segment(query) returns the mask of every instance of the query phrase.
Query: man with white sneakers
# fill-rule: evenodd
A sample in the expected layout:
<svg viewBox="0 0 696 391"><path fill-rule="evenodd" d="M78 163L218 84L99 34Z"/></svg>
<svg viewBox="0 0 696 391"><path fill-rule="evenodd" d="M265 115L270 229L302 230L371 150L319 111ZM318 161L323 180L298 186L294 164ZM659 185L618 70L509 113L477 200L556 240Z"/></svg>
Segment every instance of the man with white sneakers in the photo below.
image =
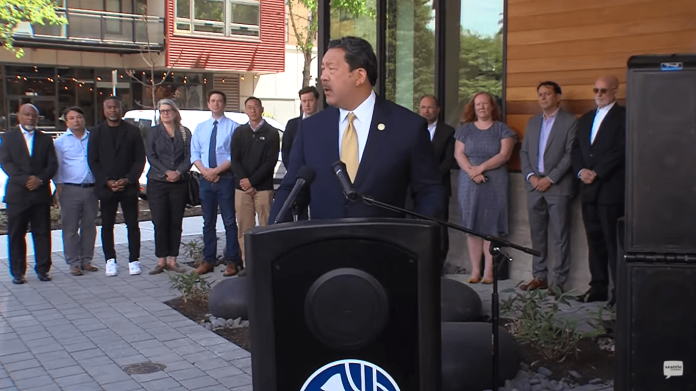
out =
<svg viewBox="0 0 696 391"><path fill-rule="evenodd" d="M101 232L102 246L106 262L106 276L117 276L116 255L113 230L119 203L122 210L128 233L129 261L129 271L131 275L141 274L139 259L140 251L140 232L138 223L139 179L144 168L145 160L144 144L139 128L122 121L122 101L113 95L104 99L103 106L105 121L91 130L88 151L89 165L95 179L95 193L100 201L102 225Z"/></svg>

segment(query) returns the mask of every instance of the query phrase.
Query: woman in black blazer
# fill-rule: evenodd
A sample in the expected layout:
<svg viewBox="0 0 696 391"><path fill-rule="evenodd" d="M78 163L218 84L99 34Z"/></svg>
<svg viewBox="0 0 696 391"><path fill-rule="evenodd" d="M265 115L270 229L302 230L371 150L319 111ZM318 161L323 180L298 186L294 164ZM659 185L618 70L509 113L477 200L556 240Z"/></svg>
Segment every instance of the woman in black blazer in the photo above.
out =
<svg viewBox="0 0 696 391"><path fill-rule="evenodd" d="M147 193L148 201L151 211L155 234L155 253L158 258L158 265L148 274L157 274L166 269L178 272L184 271L177 265L176 259L178 255L181 242L183 214L186 206L188 173L191 167L190 158L190 146L191 132L181 124L181 115L175 102L170 99L163 99L158 102L157 108L160 112L160 118L157 125L148 132L146 146L146 152L150 167L147 176L148 180Z"/></svg>

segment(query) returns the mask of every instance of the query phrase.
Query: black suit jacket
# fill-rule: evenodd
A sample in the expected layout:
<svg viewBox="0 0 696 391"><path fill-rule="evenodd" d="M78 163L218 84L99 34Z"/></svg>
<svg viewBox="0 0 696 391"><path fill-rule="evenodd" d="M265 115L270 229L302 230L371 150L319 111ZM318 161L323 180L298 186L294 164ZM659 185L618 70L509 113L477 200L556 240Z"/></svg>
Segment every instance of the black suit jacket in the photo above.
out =
<svg viewBox="0 0 696 391"><path fill-rule="evenodd" d="M404 207L409 184L414 195L414 211L441 219L444 211L444 192L430 142L425 119L404 108L377 96L367 141L354 182L355 189L360 193L372 196L377 200L399 207ZM332 169L332 164L339 159L339 109L329 108L304 120L293 144L290 166L277 192L268 221L273 222L295 183L298 169L304 165L316 170L316 177L310 188L311 199L310 210L313 219L331 219L347 217L402 217L398 214L358 202L349 202L344 196L340 185ZM290 214L281 217L280 221L289 221Z"/></svg>
<svg viewBox="0 0 696 391"><path fill-rule="evenodd" d="M127 177L129 183L122 192L125 195L139 194L139 179L143 171L145 162L145 152L143 139L138 128L122 120L118 127L118 138L114 146L114 139L105 121L91 130L88 151L88 159L90 168L95 178L95 193L101 199L110 199L115 193L110 190L106 184L110 180L116 180Z"/></svg>
<svg viewBox="0 0 696 391"><path fill-rule="evenodd" d="M299 129L300 123L302 120L301 116L289 120L286 125L285 131L283 135L281 150L282 154L282 161L287 171L290 161L290 153L294 139L296 136Z"/></svg>
<svg viewBox="0 0 696 391"><path fill-rule="evenodd" d="M439 120L432 140L433 149L436 161L438 164L438 169L441 175L444 188L447 196L451 196L451 179L450 170L456 166L456 161L454 157L455 139L454 140L455 129Z"/></svg>
<svg viewBox="0 0 696 391"><path fill-rule="evenodd" d="M14 204L28 207L33 204L52 203L52 196L49 182L57 170L58 165L53 142L51 136L36 130L33 139L33 153L30 157L23 133L18 127L5 133L0 146L0 162L8 177L4 202L8 204ZM26 187L26 183L31 174L42 180L43 184L33 191L29 191Z"/></svg>
<svg viewBox="0 0 696 391"><path fill-rule="evenodd" d="M625 108L615 103L604 118L593 143L589 143L596 110L589 111L579 118L576 135L576 141L572 151L573 174L576 178L581 169L585 168L595 171L597 176L591 185L580 184L581 196L582 203L594 203L610 205L620 205L624 203L625 173L625 134L626 112Z"/></svg>

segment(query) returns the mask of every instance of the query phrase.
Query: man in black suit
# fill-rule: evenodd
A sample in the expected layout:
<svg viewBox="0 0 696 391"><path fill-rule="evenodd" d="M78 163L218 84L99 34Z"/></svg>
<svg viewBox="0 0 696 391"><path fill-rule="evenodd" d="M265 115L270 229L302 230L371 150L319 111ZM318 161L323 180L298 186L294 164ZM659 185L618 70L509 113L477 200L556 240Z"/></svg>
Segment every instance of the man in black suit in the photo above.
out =
<svg viewBox="0 0 696 391"><path fill-rule="evenodd" d="M22 284L26 282L24 276L26 272L26 245L25 236L30 222L35 253L35 271L40 281L50 281L49 271L51 266L50 206L53 200L49 184L58 167L56 155L51 136L45 134L35 128L38 121L38 110L33 104L23 104L19 111L19 127L5 133L0 146L0 162L8 177L6 185L5 199L8 222L10 270L14 284Z"/></svg>
<svg viewBox="0 0 696 391"><path fill-rule="evenodd" d="M420 115L426 119L428 123L428 129L435 157L442 180L445 192L444 209L444 219L448 222L449 212L449 199L451 196L451 177L450 170L456 166L456 161L454 157L454 153L455 139L454 140L455 129L443 122L438 120L441 108L436 97L432 95L426 95L421 98L419 110ZM444 266L449 247L449 239L447 227L443 227L443 239L442 266Z"/></svg>
<svg viewBox="0 0 696 391"><path fill-rule="evenodd" d="M140 249L140 232L138 223L139 181L145 162L144 144L139 128L122 121L122 103L120 99L111 95L103 103L105 121L92 130L88 150L89 165L95 179L95 192L100 201L102 224L101 232L102 246L106 262L106 276L117 276L116 255L113 230L116 214L120 203L128 233L129 257L129 271L131 275L137 275L141 273L139 261Z"/></svg>
<svg viewBox="0 0 696 391"><path fill-rule="evenodd" d="M301 106L302 112L301 116L292 119L288 121L283 135L282 144L282 159L287 172L289 168L290 160L290 153L294 139L299 129L301 121L309 117L317 112L319 93L315 86L309 86L301 89L298 93L301 101ZM309 190L305 186L297 197L296 208L298 216L298 220L308 220Z"/></svg>
<svg viewBox="0 0 696 391"><path fill-rule="evenodd" d="M575 144L572 151L572 160L573 172L581 181L581 194L582 211L589 249L589 263L591 275L590 289L577 299L590 301L607 301L609 281L608 268L615 288L616 284L617 240L616 236L617 222L624 212L625 160L625 108L618 105L616 99L619 83L615 77L601 77L594 83L594 98L598 108L583 115L578 122ZM609 306L616 302L614 290Z"/></svg>
<svg viewBox="0 0 696 391"><path fill-rule="evenodd" d="M402 217L402 214L359 203L350 203L345 197L332 169L333 163L340 159L346 164L346 171L358 192L371 195L377 200L399 207L404 207L409 186L414 196L414 209L418 213L440 218L444 209L444 190L429 140L426 121L409 110L377 96L373 90L377 77L377 60L371 45L362 38L346 37L330 41L328 50L322 59L321 80L328 105L333 106L303 121L291 151L289 170L276 194L269 221L273 222L294 185L299 167L306 166L315 169L316 177L310 188L310 209L313 219L330 219L346 217ZM289 214L279 217L280 222L290 220Z"/></svg>

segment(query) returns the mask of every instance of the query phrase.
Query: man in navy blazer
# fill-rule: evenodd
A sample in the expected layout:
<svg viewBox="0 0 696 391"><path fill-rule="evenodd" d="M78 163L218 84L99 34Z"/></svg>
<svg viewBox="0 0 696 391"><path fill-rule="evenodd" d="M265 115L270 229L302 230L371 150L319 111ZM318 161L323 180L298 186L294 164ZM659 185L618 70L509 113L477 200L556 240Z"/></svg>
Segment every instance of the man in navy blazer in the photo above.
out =
<svg viewBox="0 0 696 391"><path fill-rule="evenodd" d="M310 188L311 199L310 208L312 219L328 219L348 217L404 217L400 214L357 202L349 203L344 196L340 185L332 170L332 164L340 159L348 163L345 137L357 142L357 162L354 158L356 171L348 170L356 190L377 200L399 207L404 207L409 183L414 197L414 211L426 215L441 218L444 207L444 191L431 145L426 120L407 109L378 97L372 90L377 78L377 60L371 45L361 38L345 37L330 42L321 66L321 82L329 108L304 120L292 147L289 170L278 189L270 215L270 222L273 222L295 183L298 170L304 165L316 170L316 178ZM291 221L289 213L279 221ZM355 133L348 127L351 120Z"/></svg>

